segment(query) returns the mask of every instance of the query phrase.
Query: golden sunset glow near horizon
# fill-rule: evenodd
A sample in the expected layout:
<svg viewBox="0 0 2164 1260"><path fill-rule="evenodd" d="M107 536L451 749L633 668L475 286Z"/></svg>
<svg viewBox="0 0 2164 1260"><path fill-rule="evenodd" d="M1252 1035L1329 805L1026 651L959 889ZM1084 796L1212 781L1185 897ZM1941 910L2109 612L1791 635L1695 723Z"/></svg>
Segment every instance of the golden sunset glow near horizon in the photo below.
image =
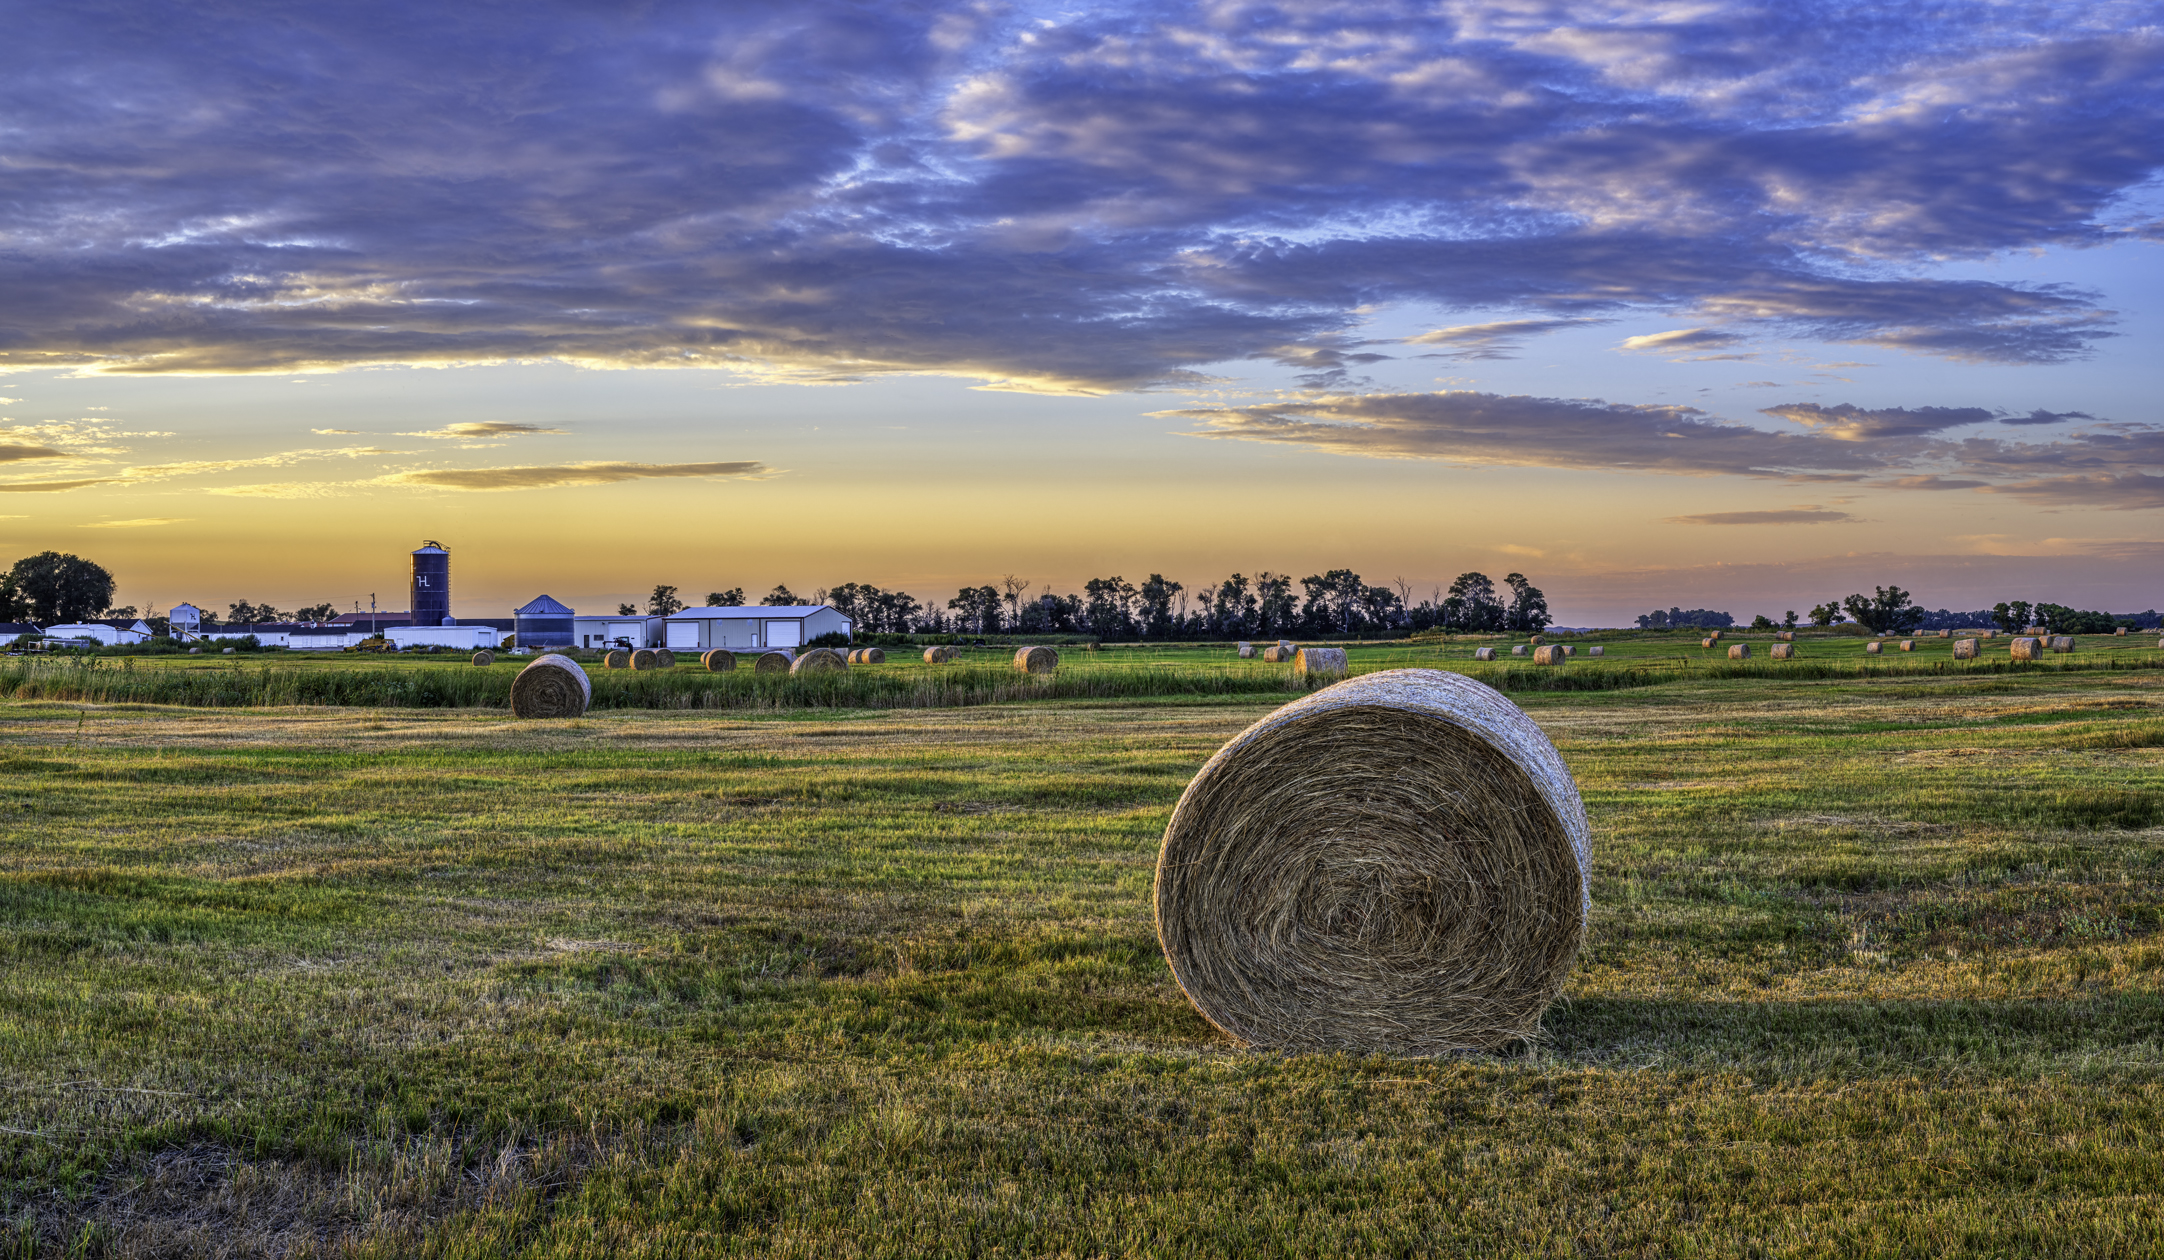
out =
<svg viewBox="0 0 2164 1260"><path fill-rule="evenodd" d="M860 7L807 5L644 9L513 25L457 8L182 13L153 29L61 6L19 15L0 259L0 558L71 551L113 571L119 605L404 607L407 552L431 538L450 548L455 614L497 617L538 594L603 611L669 583L685 595L869 583L934 603L1009 575L1066 595L1093 577L1166 575L1193 593L1234 573L1352 571L1427 599L1464 571L1526 574L1564 626L1611 626L1671 604L1771 617L1892 582L1934 610L2022 599L2121 613L2158 608L2164 419L2159 419L2164 37L2115 6L1971 6L1846 16L1732 6Z"/></svg>

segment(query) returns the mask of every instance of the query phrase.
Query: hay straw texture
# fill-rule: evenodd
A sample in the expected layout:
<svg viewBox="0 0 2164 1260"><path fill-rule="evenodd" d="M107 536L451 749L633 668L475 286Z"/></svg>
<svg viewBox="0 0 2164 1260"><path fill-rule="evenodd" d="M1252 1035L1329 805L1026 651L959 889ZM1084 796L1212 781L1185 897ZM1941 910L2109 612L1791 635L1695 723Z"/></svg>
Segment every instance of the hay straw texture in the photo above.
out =
<svg viewBox="0 0 2164 1260"><path fill-rule="evenodd" d="M841 652L831 648L815 648L800 655L788 668L792 675L826 672L846 671L850 664Z"/></svg>
<svg viewBox="0 0 2164 1260"><path fill-rule="evenodd" d="M2115 627L2114 635L2122 638L2128 634L2128 628L2124 626Z"/></svg>
<svg viewBox="0 0 2164 1260"><path fill-rule="evenodd" d="M1727 654L1729 659L1736 660L1747 660L1751 658L1751 652L1750 645L1746 643L1739 643L1730 646Z"/></svg>
<svg viewBox="0 0 2164 1260"><path fill-rule="evenodd" d="M1868 654L1882 654L1884 644L1876 640L1868 641L1864 646L1864 651Z"/></svg>
<svg viewBox="0 0 2164 1260"><path fill-rule="evenodd" d="M1534 648L1533 659L1537 665L1563 665L1568 659L1567 653L1561 645L1542 645Z"/></svg>
<svg viewBox="0 0 2164 1260"><path fill-rule="evenodd" d="M1917 646L1913 640L1902 640L1899 645L1899 649L1903 652L1914 652Z"/></svg>
<svg viewBox="0 0 2164 1260"><path fill-rule="evenodd" d="M1502 695L1459 674L1393 669L1342 682L1280 708L1228 742L1189 784L1168 825L1158 863L1154 897L1159 938L1175 978L1205 1019L1252 1047L1422 1054L1492 1048L1532 1034L1563 982L1584 940L1590 905L1590 835L1571 775L1540 728Z"/></svg>
<svg viewBox="0 0 2164 1260"><path fill-rule="evenodd" d="M2043 649L2041 639L2030 636L2016 636L2010 642L2010 655L2013 660L2035 660L2041 657Z"/></svg>
<svg viewBox="0 0 2164 1260"><path fill-rule="evenodd" d="M591 701L591 683L585 671L569 657L552 653L535 658L514 679L511 691L511 706L515 716L522 719L574 718L584 715Z"/></svg>
<svg viewBox="0 0 2164 1260"><path fill-rule="evenodd" d="M1979 648L1977 639L1969 638L1954 641L1952 648L1952 658L1958 660L1972 660L1978 657Z"/></svg>
<svg viewBox="0 0 2164 1260"><path fill-rule="evenodd" d="M1589 657L1600 657L1604 655L1604 646L1595 645L1588 648L1587 650Z"/></svg>
<svg viewBox="0 0 2164 1260"><path fill-rule="evenodd" d="M869 665L884 664L886 660L886 654L882 648L874 647L863 648L859 654L861 659L858 663Z"/></svg>
<svg viewBox="0 0 2164 1260"><path fill-rule="evenodd" d="M1265 649L1263 653L1263 659L1268 663L1283 663L1288 662L1293 658L1294 650L1281 646L1272 646Z"/></svg>
<svg viewBox="0 0 2164 1260"><path fill-rule="evenodd" d="M1701 639L1701 647L1707 649L1715 647L1718 642L1717 636L1710 636Z"/></svg>
<svg viewBox="0 0 2164 1260"><path fill-rule="evenodd" d="M702 655L701 662L709 672L729 672L736 668L735 654L727 649L712 649Z"/></svg>
<svg viewBox="0 0 2164 1260"><path fill-rule="evenodd" d="M1794 633L1790 631L1782 631L1776 633L1774 637L1777 642L1786 643L1793 643L1795 639Z"/></svg>
<svg viewBox="0 0 2164 1260"><path fill-rule="evenodd" d="M1052 674L1058 666L1058 653L1051 647L1039 645L1021 648L1016 652L1013 663L1016 670L1032 674Z"/></svg>
<svg viewBox="0 0 2164 1260"><path fill-rule="evenodd" d="M2048 642L2049 649L2054 652L2063 653L2072 653L2075 649L2075 643L2072 636L2052 636Z"/></svg>
<svg viewBox="0 0 2164 1260"><path fill-rule="evenodd" d="M928 664L942 664L949 663L957 659L959 655L959 650L950 646L934 646L926 649L923 655L924 662Z"/></svg>
<svg viewBox="0 0 2164 1260"><path fill-rule="evenodd" d="M1307 647L1299 650L1294 657L1294 671L1298 676L1319 678L1342 678L1350 671L1346 650L1339 648Z"/></svg>
<svg viewBox="0 0 2164 1260"><path fill-rule="evenodd" d="M763 652L757 657L754 664L754 673L788 673L791 669L792 659L788 653L777 650Z"/></svg>
<svg viewBox="0 0 2164 1260"><path fill-rule="evenodd" d="M675 653L670 649L666 648L655 649L656 667L665 669L672 668L676 665Z"/></svg>
<svg viewBox="0 0 2164 1260"><path fill-rule="evenodd" d="M1496 649L1492 647L1482 647L1475 650L1473 658L1477 661L1493 661L1497 659Z"/></svg>
<svg viewBox="0 0 2164 1260"><path fill-rule="evenodd" d="M1530 649L1525 645L1514 645L1511 649L1512 656L1517 657L1522 657L1528 655Z"/></svg>
<svg viewBox="0 0 2164 1260"><path fill-rule="evenodd" d="M1255 657L1256 650L1251 642L1240 642L1237 646L1237 654L1239 659L1251 659Z"/></svg>
<svg viewBox="0 0 2164 1260"><path fill-rule="evenodd" d="M476 666L492 666L495 662L495 656L493 652L484 649L475 653L472 658L472 663Z"/></svg>
<svg viewBox="0 0 2164 1260"><path fill-rule="evenodd" d="M1284 659L1291 660L1290 654L1297 649L1293 641L1281 639L1275 644L1281 651L1287 654Z"/></svg>
<svg viewBox="0 0 2164 1260"><path fill-rule="evenodd" d="M659 667L659 658L654 650L641 648L632 652L630 658L630 667L635 671L649 671Z"/></svg>
<svg viewBox="0 0 2164 1260"><path fill-rule="evenodd" d="M604 654L602 664L605 669L614 670L625 669L631 667L631 653L618 649L613 649Z"/></svg>
<svg viewBox="0 0 2164 1260"><path fill-rule="evenodd" d="M1533 634L1528 640L1528 645L1537 646L1542 645L1545 641L1543 636L1539 634Z"/></svg>
<svg viewBox="0 0 2164 1260"><path fill-rule="evenodd" d="M1770 649L1770 655L1772 659L1781 660L1793 659L1795 655L1795 645L1791 642L1776 642Z"/></svg>
<svg viewBox="0 0 2164 1260"><path fill-rule="evenodd" d="M1723 631L1719 630L1712 630L1709 637L1716 643L1723 637Z"/></svg>

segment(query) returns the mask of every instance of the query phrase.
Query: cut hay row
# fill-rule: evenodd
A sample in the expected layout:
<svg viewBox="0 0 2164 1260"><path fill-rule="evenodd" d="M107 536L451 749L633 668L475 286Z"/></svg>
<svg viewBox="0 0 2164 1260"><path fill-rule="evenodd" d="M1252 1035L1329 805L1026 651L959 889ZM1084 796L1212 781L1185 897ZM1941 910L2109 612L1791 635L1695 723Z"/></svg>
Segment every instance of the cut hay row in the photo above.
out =
<svg viewBox="0 0 2164 1260"><path fill-rule="evenodd" d="M1463 676L1430 670L1391 670L1343 682L1281 708L1225 744L1187 787L1165 832L1153 891L1159 939L1176 980L1204 1017L1233 1038L1257 1047L1423 1054L1492 1048L1532 1034L1582 947L1590 906L1590 836L1575 784L1545 734L1502 695Z"/></svg>

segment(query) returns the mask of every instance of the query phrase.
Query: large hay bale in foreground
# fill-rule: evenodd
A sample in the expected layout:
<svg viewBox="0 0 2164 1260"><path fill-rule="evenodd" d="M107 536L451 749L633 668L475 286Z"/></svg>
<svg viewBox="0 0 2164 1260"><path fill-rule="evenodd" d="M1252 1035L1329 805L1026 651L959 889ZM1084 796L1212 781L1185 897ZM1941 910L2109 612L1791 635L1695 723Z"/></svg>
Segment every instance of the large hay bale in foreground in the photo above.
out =
<svg viewBox="0 0 2164 1260"><path fill-rule="evenodd" d="M1159 937L1174 977L1203 1016L1234 1039L1258 1047L1425 1055L1496 1047L1533 1034L1583 944L1590 905L1590 837L1582 805L1567 768L1541 730L1504 696L1459 674L1394 669L1343 682L1282 707L1227 743L1189 784L1165 832L1153 891Z"/></svg>
<svg viewBox="0 0 2164 1260"><path fill-rule="evenodd" d="M1016 652L1013 663L1016 670L1031 674L1051 675L1058 666L1058 652L1049 646L1037 645L1021 648Z"/></svg>
<svg viewBox="0 0 2164 1260"><path fill-rule="evenodd" d="M1255 657L1256 650L1251 642L1238 642L1237 647L1237 655L1239 659L1251 659Z"/></svg>
<svg viewBox="0 0 2164 1260"><path fill-rule="evenodd" d="M485 667L492 666L495 662L495 654L491 651L484 649L473 654L472 663L476 666Z"/></svg>
<svg viewBox="0 0 2164 1260"><path fill-rule="evenodd" d="M1497 653L1495 647L1481 647L1474 650L1474 660L1479 661L1493 661L1497 659Z"/></svg>
<svg viewBox="0 0 2164 1260"><path fill-rule="evenodd" d="M1955 640L1952 646L1952 657L1956 660L1972 660L1978 658L1979 648L1978 640L1973 638Z"/></svg>
<svg viewBox="0 0 2164 1260"><path fill-rule="evenodd" d="M1349 662L1344 648L1304 647L1297 652L1293 662L1295 675L1311 678L1342 678L1349 673Z"/></svg>
<svg viewBox="0 0 2164 1260"><path fill-rule="evenodd" d="M1794 642L1776 642L1770 649L1771 658L1777 660L1794 659L1796 650Z"/></svg>
<svg viewBox="0 0 2164 1260"><path fill-rule="evenodd" d="M1547 666L1561 665L1567 662L1568 656L1566 649L1560 645L1541 645L1534 649L1532 658L1535 664Z"/></svg>
<svg viewBox="0 0 2164 1260"><path fill-rule="evenodd" d="M1587 650L1588 657L1600 657L1604 655L1604 647L1599 645L1589 646Z"/></svg>
<svg viewBox="0 0 2164 1260"><path fill-rule="evenodd" d="M2031 636L2016 636L2010 642L2010 657L2015 660L2039 660L2043 651L2042 642L2039 638Z"/></svg>
<svg viewBox="0 0 2164 1260"><path fill-rule="evenodd" d="M762 653L755 659L754 672L760 674L774 674L791 672L792 658L788 652L777 650L770 650Z"/></svg>
<svg viewBox="0 0 2164 1260"><path fill-rule="evenodd" d="M789 668L791 675L803 675L816 673L846 671L850 665L847 658L834 648L813 648L796 658Z"/></svg>
<svg viewBox="0 0 2164 1260"><path fill-rule="evenodd" d="M702 663L709 672L730 672L736 668L736 658L734 653L726 649L717 648L705 652L700 659Z"/></svg>
<svg viewBox="0 0 2164 1260"><path fill-rule="evenodd" d="M659 659L655 650L642 648L632 652L630 656L630 668L635 671L649 671L659 667Z"/></svg>
<svg viewBox="0 0 2164 1260"><path fill-rule="evenodd" d="M620 649L613 649L604 653L602 663L604 668L610 670L618 670L630 668L631 664L631 653Z"/></svg>
<svg viewBox="0 0 2164 1260"><path fill-rule="evenodd" d="M572 718L586 713L591 701L591 684L585 670L567 656L551 653L539 657L524 667L514 679L511 690L511 706L515 717L526 719Z"/></svg>
<svg viewBox="0 0 2164 1260"><path fill-rule="evenodd" d="M1751 658L1751 652L1750 645L1746 643L1740 643L1729 646L1727 655L1730 660L1747 660Z"/></svg>
<svg viewBox="0 0 2164 1260"><path fill-rule="evenodd" d="M1882 653L1884 644L1877 640L1870 640L1864 646L1864 651L1868 654L1877 655Z"/></svg>

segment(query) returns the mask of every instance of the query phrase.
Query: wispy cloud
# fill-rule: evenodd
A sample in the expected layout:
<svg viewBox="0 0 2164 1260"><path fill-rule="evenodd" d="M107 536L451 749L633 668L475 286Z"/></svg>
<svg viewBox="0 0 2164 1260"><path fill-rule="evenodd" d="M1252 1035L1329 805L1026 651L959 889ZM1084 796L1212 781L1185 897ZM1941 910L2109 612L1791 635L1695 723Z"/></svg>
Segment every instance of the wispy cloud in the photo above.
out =
<svg viewBox="0 0 2164 1260"><path fill-rule="evenodd" d="M0 493L38 493L61 492L100 485L113 484L114 478L88 478L82 479L30 482L0 482Z"/></svg>
<svg viewBox="0 0 2164 1260"><path fill-rule="evenodd" d="M1515 359L1527 339L1576 326L1609 322L1601 319L1524 319L1447 327L1406 339L1408 344L1437 346L1445 348L1431 356L1464 361Z"/></svg>
<svg viewBox="0 0 2164 1260"><path fill-rule="evenodd" d="M1852 521L1858 519L1845 511L1812 508L1771 510L1717 512L1665 517L1664 522L1673 524L1726 526L1816 524Z"/></svg>
<svg viewBox="0 0 2164 1260"><path fill-rule="evenodd" d="M1628 337L1619 346L1625 351L1656 354L1695 360L1734 360L1752 356L1714 353L1743 343L1746 339L1731 332L1706 328L1692 328Z"/></svg>
<svg viewBox="0 0 2164 1260"><path fill-rule="evenodd" d="M564 434L566 429L529 423L488 421L455 423L432 430L403 433L398 435L438 439L453 439Z"/></svg>
<svg viewBox="0 0 2164 1260"><path fill-rule="evenodd" d="M357 435L363 431L340 428L313 428L311 432L318 435Z"/></svg>
<svg viewBox="0 0 2164 1260"><path fill-rule="evenodd" d="M461 491L498 491L609 484L641 479L758 477L769 473L763 464L755 461L665 464L626 462L593 462L558 465L469 469L441 469L405 471L378 479L375 484Z"/></svg>
<svg viewBox="0 0 2164 1260"><path fill-rule="evenodd" d="M165 526L183 523L194 518L132 518L134 519L114 520L84 524L79 528L92 529L126 529Z"/></svg>
<svg viewBox="0 0 2164 1260"><path fill-rule="evenodd" d="M1858 442L1923 436L1954 428L1998 419L1998 413L1977 407L1936 407L1863 409L1846 403L1829 406L1796 402L1762 409L1764 414L1784 418L1838 440Z"/></svg>
<svg viewBox="0 0 2164 1260"><path fill-rule="evenodd" d="M50 447L29 445L0 443L0 463L7 463L49 459L62 459L69 458L67 453Z"/></svg>

